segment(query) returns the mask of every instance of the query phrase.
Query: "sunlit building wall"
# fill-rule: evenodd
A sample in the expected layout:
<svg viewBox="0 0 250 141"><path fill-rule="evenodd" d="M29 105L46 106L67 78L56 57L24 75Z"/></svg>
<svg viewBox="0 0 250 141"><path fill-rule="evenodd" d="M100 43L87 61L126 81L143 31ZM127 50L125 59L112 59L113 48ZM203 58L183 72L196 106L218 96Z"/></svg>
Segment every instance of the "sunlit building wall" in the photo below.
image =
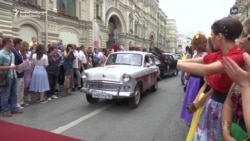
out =
<svg viewBox="0 0 250 141"><path fill-rule="evenodd" d="M167 18L166 14L159 8L159 0L23 0L3 1L0 1L1 14L0 17L0 27L3 31L4 35L9 36L20 37L29 42L33 36L37 37L39 42L45 43L46 37L46 24L48 28L48 42L57 40L61 38L65 44L72 43L79 45L83 44L87 47L110 47L111 44L116 42L127 48L129 43L141 47L149 48L150 44L155 46L158 45L166 46ZM45 19L46 4L48 8L47 16L48 18L47 23ZM26 11L27 12L36 13L28 15L22 14ZM20 12L16 15L16 10Z"/></svg>

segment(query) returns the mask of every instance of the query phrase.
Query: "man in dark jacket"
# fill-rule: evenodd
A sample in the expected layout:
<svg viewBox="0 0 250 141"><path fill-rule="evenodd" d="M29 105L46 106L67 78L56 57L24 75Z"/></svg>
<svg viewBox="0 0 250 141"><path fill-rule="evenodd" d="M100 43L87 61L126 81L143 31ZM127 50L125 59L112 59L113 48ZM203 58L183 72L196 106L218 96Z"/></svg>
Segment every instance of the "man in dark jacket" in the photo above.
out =
<svg viewBox="0 0 250 141"><path fill-rule="evenodd" d="M23 72L21 73L16 72L17 74L17 78L18 82L17 87L17 95L18 93L17 102L17 106L19 109L23 109L24 103L24 81L23 76L24 78L24 74ZM18 38L14 38L13 43L14 41L14 49L13 47L12 51L15 57L15 65L17 66L23 63L23 56L22 56L20 51L22 43L22 39Z"/></svg>

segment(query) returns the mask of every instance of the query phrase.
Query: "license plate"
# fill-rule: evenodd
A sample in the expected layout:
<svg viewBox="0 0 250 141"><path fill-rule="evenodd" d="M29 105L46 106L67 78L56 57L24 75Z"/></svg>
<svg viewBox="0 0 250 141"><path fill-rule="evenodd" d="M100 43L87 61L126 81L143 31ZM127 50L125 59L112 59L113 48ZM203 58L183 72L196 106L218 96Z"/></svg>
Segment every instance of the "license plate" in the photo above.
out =
<svg viewBox="0 0 250 141"><path fill-rule="evenodd" d="M108 99L112 99L112 96L113 95L102 92L93 92L92 97L95 98Z"/></svg>

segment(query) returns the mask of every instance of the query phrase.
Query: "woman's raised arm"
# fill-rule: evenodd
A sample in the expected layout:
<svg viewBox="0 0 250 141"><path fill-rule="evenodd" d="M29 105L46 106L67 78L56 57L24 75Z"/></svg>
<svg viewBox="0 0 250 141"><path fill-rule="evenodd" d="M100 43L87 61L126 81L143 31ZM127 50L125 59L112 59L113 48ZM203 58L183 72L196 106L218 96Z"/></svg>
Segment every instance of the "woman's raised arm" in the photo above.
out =
<svg viewBox="0 0 250 141"><path fill-rule="evenodd" d="M213 62L215 63L207 64L203 64L188 62L184 62L178 61L177 64L177 68L181 70L183 70L192 74L201 75L199 76L204 76L213 74L217 74L222 73L224 72L224 68L221 62L219 61Z"/></svg>
<svg viewBox="0 0 250 141"><path fill-rule="evenodd" d="M183 60L179 60L179 62L185 62L194 63L198 63L203 64L204 62L202 57L198 57L200 58L187 59Z"/></svg>

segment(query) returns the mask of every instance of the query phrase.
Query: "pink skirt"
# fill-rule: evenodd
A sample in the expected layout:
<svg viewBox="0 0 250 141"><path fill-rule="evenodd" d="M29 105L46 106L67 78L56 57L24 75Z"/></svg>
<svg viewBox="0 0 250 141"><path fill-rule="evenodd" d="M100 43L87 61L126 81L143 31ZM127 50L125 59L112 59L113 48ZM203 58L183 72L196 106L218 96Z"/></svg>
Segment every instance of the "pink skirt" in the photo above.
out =
<svg viewBox="0 0 250 141"><path fill-rule="evenodd" d="M25 88L29 88L30 86L32 75L32 70L30 69L25 71L24 72L24 86Z"/></svg>

